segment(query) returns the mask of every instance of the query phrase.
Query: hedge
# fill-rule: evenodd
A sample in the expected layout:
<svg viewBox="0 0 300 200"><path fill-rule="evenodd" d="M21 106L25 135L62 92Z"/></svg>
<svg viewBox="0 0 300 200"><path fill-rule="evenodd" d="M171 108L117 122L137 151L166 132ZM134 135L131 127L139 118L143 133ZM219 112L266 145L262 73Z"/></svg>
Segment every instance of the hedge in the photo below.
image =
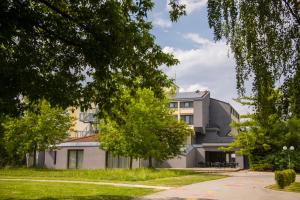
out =
<svg viewBox="0 0 300 200"><path fill-rule="evenodd" d="M251 164L250 166L250 170L255 171L273 171L273 165L268 163L264 163L266 164Z"/></svg>
<svg viewBox="0 0 300 200"><path fill-rule="evenodd" d="M292 169L286 169L288 170L276 171L275 172L275 179L277 183L277 184L281 189L289 185L294 182L295 182L296 174L294 170Z"/></svg>

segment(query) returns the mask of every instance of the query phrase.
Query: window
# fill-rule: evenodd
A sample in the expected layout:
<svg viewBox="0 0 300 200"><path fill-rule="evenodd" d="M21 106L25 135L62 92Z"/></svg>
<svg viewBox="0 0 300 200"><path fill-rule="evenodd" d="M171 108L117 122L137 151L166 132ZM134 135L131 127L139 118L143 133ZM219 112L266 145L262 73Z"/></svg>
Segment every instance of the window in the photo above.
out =
<svg viewBox="0 0 300 200"><path fill-rule="evenodd" d="M183 108L192 108L193 106L193 102L191 101L187 102L180 102L180 107Z"/></svg>
<svg viewBox="0 0 300 200"><path fill-rule="evenodd" d="M189 125L193 124L193 115L182 115L180 116L181 120L182 120L188 124L191 124Z"/></svg>
<svg viewBox="0 0 300 200"><path fill-rule="evenodd" d="M57 155L57 151L54 151L53 154L54 154L53 157L54 165L56 165Z"/></svg>
<svg viewBox="0 0 300 200"><path fill-rule="evenodd" d="M71 169L78 169L82 168L83 158L83 150L68 150L68 168Z"/></svg>
<svg viewBox="0 0 300 200"><path fill-rule="evenodd" d="M170 102L169 104L169 108L177 108L178 106L177 107L177 102Z"/></svg>
<svg viewBox="0 0 300 200"><path fill-rule="evenodd" d="M107 152L106 155L106 167L109 168L129 168L130 160L130 158L129 157L125 157L111 154L112 153Z"/></svg>

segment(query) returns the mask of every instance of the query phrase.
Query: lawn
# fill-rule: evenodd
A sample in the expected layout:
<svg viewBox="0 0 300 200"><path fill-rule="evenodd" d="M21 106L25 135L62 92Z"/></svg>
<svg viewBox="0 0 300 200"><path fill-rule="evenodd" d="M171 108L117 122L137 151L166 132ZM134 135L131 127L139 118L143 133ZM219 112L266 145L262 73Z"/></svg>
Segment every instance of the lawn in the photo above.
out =
<svg viewBox="0 0 300 200"><path fill-rule="evenodd" d="M179 186L199 182L218 179L227 177L223 175L202 173L190 171L170 170L163 169L159 170L151 169L136 169L132 170L122 169L109 169L87 170L62 170L40 169L14 168L5 168L0 170L0 178L13 178L36 179L45 179L68 180L95 181L115 182L122 183L140 184L151 185L174 186Z"/></svg>
<svg viewBox="0 0 300 200"><path fill-rule="evenodd" d="M130 188L124 187L104 186L85 184L61 183L22 182L13 181L0 181L0 199L20 199L24 200L28 199L49 199L53 200L60 199L67 199L88 200L92 199L107 200L127 200L132 199L136 197L146 195L158 191L152 189Z"/></svg>
<svg viewBox="0 0 300 200"><path fill-rule="evenodd" d="M300 194L300 182L295 182L288 186L283 189L281 189L278 187L279 186L275 184L275 185L268 186L269 189L280 190L280 191L293 192L299 192Z"/></svg>

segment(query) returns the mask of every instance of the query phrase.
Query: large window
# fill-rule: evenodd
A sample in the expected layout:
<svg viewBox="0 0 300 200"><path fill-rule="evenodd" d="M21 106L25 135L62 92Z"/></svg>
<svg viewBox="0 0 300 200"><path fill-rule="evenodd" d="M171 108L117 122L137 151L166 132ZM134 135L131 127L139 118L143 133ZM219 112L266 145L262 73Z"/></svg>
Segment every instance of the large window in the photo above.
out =
<svg viewBox="0 0 300 200"><path fill-rule="evenodd" d="M192 123L193 125L193 115L182 115L180 116L181 120L185 121L186 123L191 125Z"/></svg>
<svg viewBox="0 0 300 200"><path fill-rule="evenodd" d="M118 156L114 156L114 155L108 152L107 151L106 157L107 155L106 160L107 158L106 163L106 167L109 168L129 168L129 164L130 160L129 157Z"/></svg>
<svg viewBox="0 0 300 200"><path fill-rule="evenodd" d="M189 102L180 102L180 107L183 108L192 108L193 106L193 102L191 101L187 101Z"/></svg>
<svg viewBox="0 0 300 200"><path fill-rule="evenodd" d="M169 105L170 108L177 108L178 106L177 107L178 103L176 102L170 102Z"/></svg>
<svg viewBox="0 0 300 200"><path fill-rule="evenodd" d="M82 168L83 158L83 150L68 150L68 168L71 169L78 169Z"/></svg>

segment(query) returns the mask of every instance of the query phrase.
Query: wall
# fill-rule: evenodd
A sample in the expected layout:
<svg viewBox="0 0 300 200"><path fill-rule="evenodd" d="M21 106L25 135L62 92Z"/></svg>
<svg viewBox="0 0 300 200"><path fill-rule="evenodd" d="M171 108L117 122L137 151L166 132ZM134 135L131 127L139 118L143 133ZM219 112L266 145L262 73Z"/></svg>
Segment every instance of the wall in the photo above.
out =
<svg viewBox="0 0 300 200"><path fill-rule="evenodd" d="M195 100L194 103L194 127L203 127L203 130L205 134L205 127L208 125L209 121L209 117L210 113L209 112L210 99L210 95L208 92L203 98L202 100Z"/></svg>
<svg viewBox="0 0 300 200"><path fill-rule="evenodd" d="M56 150L57 152L56 161L56 165L54 165L54 155L53 151L46 151L45 156L45 167L50 168L63 169L67 169L68 165L68 150L75 149L81 150L82 149L84 150L83 155L83 168L86 169L90 169L105 168L105 151L99 149L99 147L60 147L62 148Z"/></svg>
<svg viewBox="0 0 300 200"><path fill-rule="evenodd" d="M231 121L230 105L227 103L213 99L210 99L210 107L209 105L210 110L209 114L210 116L209 123L210 127L215 127L220 129L220 133L219 134L220 136L224 136L230 133L231 129L229 125L230 125Z"/></svg>
<svg viewBox="0 0 300 200"><path fill-rule="evenodd" d="M187 167L186 162L186 157L182 155L181 155L177 157L175 157L175 158L164 161L161 163L160 167L165 168L185 168Z"/></svg>

